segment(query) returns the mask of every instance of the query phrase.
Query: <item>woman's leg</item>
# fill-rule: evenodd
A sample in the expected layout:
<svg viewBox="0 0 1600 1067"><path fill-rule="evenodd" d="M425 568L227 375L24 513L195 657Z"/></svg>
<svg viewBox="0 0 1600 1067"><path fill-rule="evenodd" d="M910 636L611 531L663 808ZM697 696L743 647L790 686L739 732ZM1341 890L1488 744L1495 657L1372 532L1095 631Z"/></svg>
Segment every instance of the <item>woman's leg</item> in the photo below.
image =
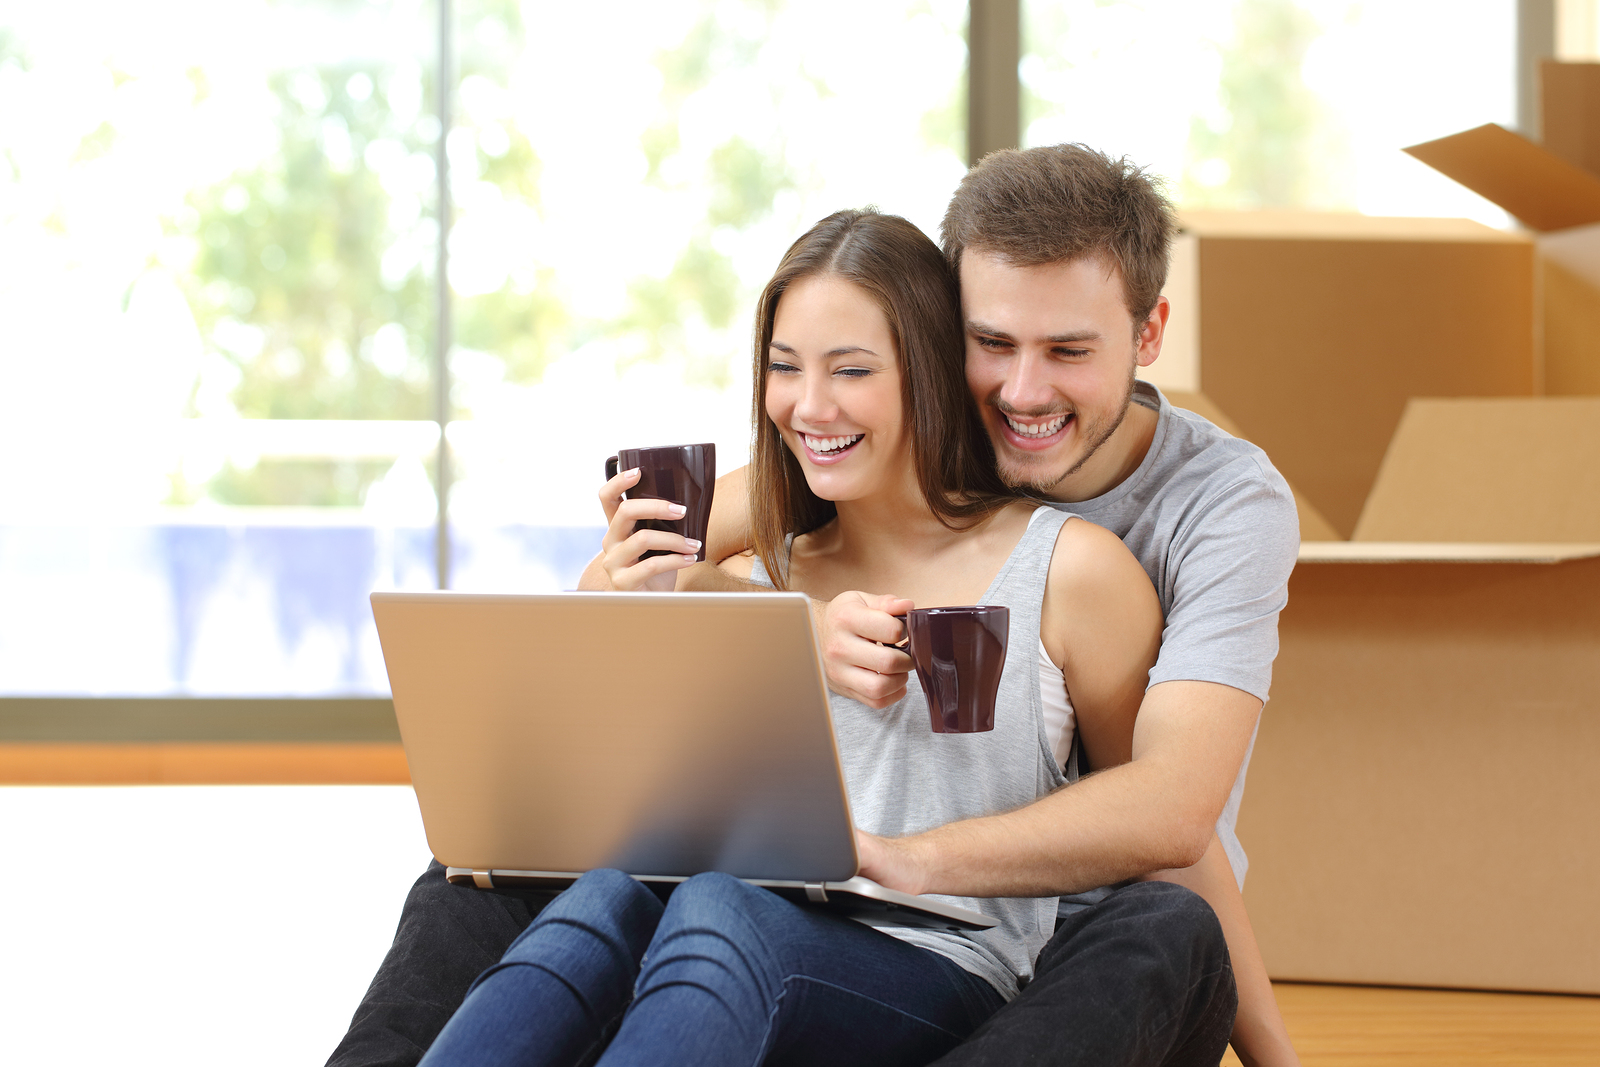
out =
<svg viewBox="0 0 1600 1067"><path fill-rule="evenodd" d="M423 1060L425 1067L466 1064L500 1067L566 1067L583 1062L604 1041L628 1005L641 958L662 914L662 905L650 891L630 877L612 869L587 872L546 908L512 944L500 961L480 975Z"/></svg>
<svg viewBox="0 0 1600 1067"><path fill-rule="evenodd" d="M674 892L644 958L634 1001L600 1063L606 1067L680 1064L710 1067L754 1067L759 1063L908 1065L926 1063L954 1047L1003 1002L994 988L937 955L842 917L793 905L770 893L723 874L691 878Z"/></svg>

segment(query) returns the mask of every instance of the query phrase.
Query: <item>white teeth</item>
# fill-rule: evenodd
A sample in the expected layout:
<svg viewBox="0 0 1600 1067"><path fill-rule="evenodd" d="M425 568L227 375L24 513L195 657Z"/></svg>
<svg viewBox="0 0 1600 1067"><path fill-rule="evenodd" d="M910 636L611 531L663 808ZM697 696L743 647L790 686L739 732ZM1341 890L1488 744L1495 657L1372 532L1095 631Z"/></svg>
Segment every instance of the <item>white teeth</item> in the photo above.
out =
<svg viewBox="0 0 1600 1067"><path fill-rule="evenodd" d="M1044 423L1030 426L1018 423L1007 416L1006 421L1012 430L1022 436L1029 437L1044 437L1049 436L1059 431L1067 420L1068 415L1061 415Z"/></svg>
<svg viewBox="0 0 1600 1067"><path fill-rule="evenodd" d="M855 435L821 438L802 434L805 443L814 453L823 454L841 451L857 443L864 435L859 434Z"/></svg>

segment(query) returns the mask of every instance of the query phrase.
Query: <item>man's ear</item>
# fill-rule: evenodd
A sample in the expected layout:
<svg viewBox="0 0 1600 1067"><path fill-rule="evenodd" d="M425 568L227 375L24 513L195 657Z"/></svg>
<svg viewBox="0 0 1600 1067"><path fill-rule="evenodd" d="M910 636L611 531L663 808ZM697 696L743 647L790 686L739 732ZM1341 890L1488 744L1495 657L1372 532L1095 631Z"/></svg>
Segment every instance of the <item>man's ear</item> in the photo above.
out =
<svg viewBox="0 0 1600 1067"><path fill-rule="evenodd" d="M1136 362L1138 366L1145 367L1154 363L1160 354L1165 328L1170 312L1170 303L1165 296L1159 296L1155 306L1149 316L1141 326L1136 336L1137 353Z"/></svg>

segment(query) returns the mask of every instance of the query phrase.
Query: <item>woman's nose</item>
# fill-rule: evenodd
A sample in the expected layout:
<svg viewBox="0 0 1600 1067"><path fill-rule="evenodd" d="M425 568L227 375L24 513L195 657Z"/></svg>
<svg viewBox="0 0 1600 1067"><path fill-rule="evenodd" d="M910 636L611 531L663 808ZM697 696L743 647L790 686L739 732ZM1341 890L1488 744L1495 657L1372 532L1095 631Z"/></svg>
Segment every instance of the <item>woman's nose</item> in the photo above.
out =
<svg viewBox="0 0 1600 1067"><path fill-rule="evenodd" d="M837 406L832 396L831 384L825 376L810 375L806 378L803 391L796 408L796 416L800 421L814 425L820 425L833 421L837 414Z"/></svg>

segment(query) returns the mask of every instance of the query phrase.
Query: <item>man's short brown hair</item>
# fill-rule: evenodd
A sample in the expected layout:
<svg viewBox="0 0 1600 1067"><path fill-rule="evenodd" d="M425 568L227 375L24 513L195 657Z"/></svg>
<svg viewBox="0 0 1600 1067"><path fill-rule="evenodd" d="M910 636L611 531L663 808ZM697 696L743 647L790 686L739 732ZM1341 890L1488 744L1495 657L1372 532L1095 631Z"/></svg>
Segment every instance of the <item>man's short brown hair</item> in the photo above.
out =
<svg viewBox="0 0 1600 1067"><path fill-rule="evenodd" d="M1152 313L1166 279L1171 239L1176 230L1176 218L1156 179L1125 158L1116 160L1079 143L992 152L970 169L952 198L941 226L943 252L958 276L963 252L973 248L1018 266L1032 266L1099 257L1119 269L1125 289L1125 302L1137 327Z"/></svg>

